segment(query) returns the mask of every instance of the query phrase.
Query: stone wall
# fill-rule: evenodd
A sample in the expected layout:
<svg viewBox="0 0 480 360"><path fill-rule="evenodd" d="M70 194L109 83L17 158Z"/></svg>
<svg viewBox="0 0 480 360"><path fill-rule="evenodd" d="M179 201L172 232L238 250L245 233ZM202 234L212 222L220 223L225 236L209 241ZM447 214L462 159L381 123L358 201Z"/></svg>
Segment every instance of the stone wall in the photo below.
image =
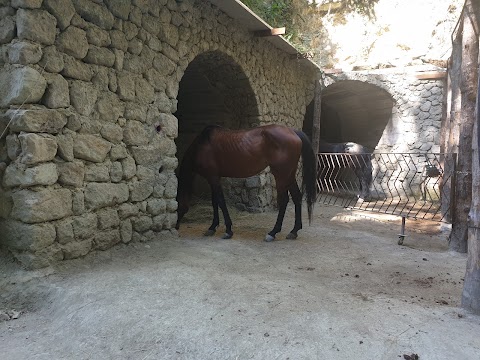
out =
<svg viewBox="0 0 480 360"><path fill-rule="evenodd" d="M440 131L442 116L443 93L444 79L419 79L415 71L397 72L391 71L381 72L367 71L365 72L344 72L334 78L330 77L326 79L326 86L346 80L355 80L374 85L386 91L391 97L393 101L392 114L385 127L375 148L375 152L395 152L399 153L406 152L427 152L440 153Z"/></svg>
<svg viewBox="0 0 480 360"><path fill-rule="evenodd" d="M231 57L243 70L253 91L258 108L258 124L274 122L301 127L306 106L313 97L314 77L313 68L307 68L263 39L256 38L229 17L205 1L140 0L0 0L0 131L3 135L0 141L0 243L5 246L28 268L44 267L54 261L79 257L96 249L103 250L121 242L160 239L175 232L177 177L176 139L178 135L178 122L175 116L180 81L188 65L200 54L213 51Z"/></svg>

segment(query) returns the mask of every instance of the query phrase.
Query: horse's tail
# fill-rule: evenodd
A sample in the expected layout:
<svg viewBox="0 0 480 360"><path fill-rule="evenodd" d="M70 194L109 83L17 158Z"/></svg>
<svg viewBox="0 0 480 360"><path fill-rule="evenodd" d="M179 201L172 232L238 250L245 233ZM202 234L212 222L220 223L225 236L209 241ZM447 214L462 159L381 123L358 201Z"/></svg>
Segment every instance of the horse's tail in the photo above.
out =
<svg viewBox="0 0 480 360"><path fill-rule="evenodd" d="M316 166L317 162L316 160L316 156L311 143L307 135L303 132L299 130L295 130L296 133L302 141L302 159L303 163L302 170L303 168L302 175L303 179L302 184L302 192L306 194L307 207L309 223L311 223L312 219L312 214L313 206L316 200L317 187L316 186L316 173L317 175Z"/></svg>

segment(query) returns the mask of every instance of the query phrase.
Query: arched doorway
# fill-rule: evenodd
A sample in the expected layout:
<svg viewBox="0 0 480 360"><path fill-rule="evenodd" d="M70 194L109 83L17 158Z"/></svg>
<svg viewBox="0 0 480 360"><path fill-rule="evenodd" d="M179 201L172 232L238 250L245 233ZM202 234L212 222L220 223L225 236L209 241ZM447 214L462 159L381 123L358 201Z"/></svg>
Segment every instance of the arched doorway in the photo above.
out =
<svg viewBox="0 0 480 360"><path fill-rule="evenodd" d="M325 88L322 92L322 105L320 123L320 130L321 138L330 142L343 142L350 141L358 143L368 147L373 150L377 145L392 115L394 101L389 93L380 87L360 81L354 80L347 80L337 82Z"/></svg>
<svg viewBox="0 0 480 360"><path fill-rule="evenodd" d="M394 100L388 92L377 86L356 80L344 80L332 84L322 91L322 106L320 118L320 137L324 140L330 142L343 142L352 141L366 146L372 150L377 146L392 115ZM312 132L314 102L312 101L307 107L303 125L303 129L309 136Z"/></svg>
<svg viewBox="0 0 480 360"><path fill-rule="evenodd" d="M219 51L210 51L198 55L188 66L180 82L178 97L178 108L175 114L179 123L179 135L177 141L177 158L182 161L184 153L194 138L205 126L214 124L233 129L247 128L259 125L259 116L256 98L248 78L239 64L231 57ZM248 208L256 206L255 202L249 193L244 179L224 179L223 183L225 194L230 203L244 208ZM210 189L203 179L197 178L194 187L194 197L198 199L210 199Z"/></svg>

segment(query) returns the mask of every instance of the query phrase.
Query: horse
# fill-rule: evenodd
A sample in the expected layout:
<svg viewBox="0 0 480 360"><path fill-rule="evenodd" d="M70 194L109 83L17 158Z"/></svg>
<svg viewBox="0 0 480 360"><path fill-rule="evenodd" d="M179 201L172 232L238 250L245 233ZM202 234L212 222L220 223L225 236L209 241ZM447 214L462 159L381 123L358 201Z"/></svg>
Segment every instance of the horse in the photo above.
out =
<svg viewBox="0 0 480 360"><path fill-rule="evenodd" d="M372 174L373 170L372 163L372 154L371 150L364 146L353 142L330 143L320 139L319 146L319 153L348 154L347 158L340 161L334 161L333 163L335 168L351 168L359 180L360 186L360 194L357 195L363 199L368 199L371 197L370 186L372 183L373 178ZM331 165L332 161L327 161Z"/></svg>
<svg viewBox="0 0 480 360"><path fill-rule="evenodd" d="M302 218L301 213L303 193L305 191L309 223L311 223L313 206L316 196L316 157L309 139L304 132L281 125L266 125L244 130L230 130L213 124L204 128L187 149L180 165L178 180L177 200L178 204L176 229L179 229L181 220L188 210L193 190L193 182L195 174L205 177L210 186L213 211L213 220L211 225L205 233L205 236L213 236L219 224L219 206L222 211L226 228L223 239L229 239L233 236L232 223L226 204L220 181L222 177L241 178L246 178L257 174L269 166L276 182L278 213L277 219L273 229L265 236L265 241L274 241L277 233L281 231L284 217L290 194L295 206L295 218L294 227L287 236L287 239L297 239L297 233L302 227ZM303 161L302 172L303 179L301 192L296 180L297 167L301 155Z"/></svg>

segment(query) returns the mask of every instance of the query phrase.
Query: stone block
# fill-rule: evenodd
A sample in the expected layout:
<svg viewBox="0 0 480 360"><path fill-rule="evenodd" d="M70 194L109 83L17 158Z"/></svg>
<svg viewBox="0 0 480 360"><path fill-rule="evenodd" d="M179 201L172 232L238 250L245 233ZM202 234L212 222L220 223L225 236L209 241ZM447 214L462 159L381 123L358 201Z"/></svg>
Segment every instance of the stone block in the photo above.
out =
<svg viewBox="0 0 480 360"><path fill-rule="evenodd" d="M154 90L159 91L165 91L166 87L166 82L165 77L158 72L158 71L153 68L151 68L146 71L145 76L146 79L154 89Z"/></svg>
<svg viewBox="0 0 480 360"><path fill-rule="evenodd" d="M111 228L115 228L119 226L120 222L120 218L119 218L117 210L113 209L107 209L102 209L97 212L98 221L98 225L99 229L103 230Z"/></svg>
<svg viewBox="0 0 480 360"><path fill-rule="evenodd" d="M120 205L118 209L118 213L121 219L123 220L130 217L137 216L139 212L138 206L130 203L125 203Z"/></svg>
<svg viewBox="0 0 480 360"><path fill-rule="evenodd" d="M117 95L111 92L105 92L101 94L96 106L100 119L104 121L115 123L119 118L119 117L123 116L125 109L125 104L119 99Z"/></svg>
<svg viewBox="0 0 480 360"><path fill-rule="evenodd" d="M45 248L52 244L55 240L56 234L54 225L49 223L39 224L27 224L22 222L9 219L0 221L1 244L6 246L11 249L35 251Z"/></svg>
<svg viewBox="0 0 480 360"><path fill-rule="evenodd" d="M167 206L166 210L169 212L176 212L178 208L178 203L177 201L173 199L169 199L166 204L167 204Z"/></svg>
<svg viewBox="0 0 480 360"><path fill-rule="evenodd" d="M62 30L66 29L69 26L72 19L75 14L75 9L71 0L44 0L44 5L47 10L56 17L59 28Z"/></svg>
<svg viewBox="0 0 480 360"><path fill-rule="evenodd" d="M63 185L77 187L83 187L84 177L85 171L83 162L79 161L74 162L57 163L57 166L59 174L58 182Z"/></svg>
<svg viewBox="0 0 480 360"><path fill-rule="evenodd" d="M156 123L157 124L161 126L161 131L166 135L169 137L173 138L177 138L178 136L178 121L176 117L174 115L170 114L161 113Z"/></svg>
<svg viewBox="0 0 480 360"><path fill-rule="evenodd" d="M87 55L89 48L86 32L83 30L74 26L70 26L61 33L58 37L56 45L58 50L63 52L77 59L83 59Z"/></svg>
<svg viewBox="0 0 480 360"><path fill-rule="evenodd" d="M148 201L147 205L147 209L148 213L155 216L166 212L166 201L163 199L153 199Z"/></svg>
<svg viewBox="0 0 480 360"><path fill-rule="evenodd" d="M175 70L176 68L176 64L166 56L160 53L155 56L155 57L153 61L153 66L158 72L162 76L166 76L172 74Z"/></svg>
<svg viewBox="0 0 480 360"><path fill-rule="evenodd" d="M89 43L90 44L99 47L107 47L111 45L111 41L110 37L109 32L98 27L90 23L86 30L87 35L87 39Z"/></svg>
<svg viewBox="0 0 480 360"><path fill-rule="evenodd" d="M85 204L88 209L97 209L105 207L112 206L126 202L129 198L129 190L127 184L99 183L88 183L85 189Z"/></svg>
<svg viewBox="0 0 480 360"><path fill-rule="evenodd" d="M116 124L104 124L102 128L100 134L101 132L102 137L109 141L113 143L117 143L117 144L121 142L123 138L123 128Z"/></svg>
<svg viewBox="0 0 480 360"><path fill-rule="evenodd" d="M135 161L132 157L128 156L127 157L121 160L121 162L123 170L123 178L128 180L135 176L136 172L136 165Z"/></svg>
<svg viewBox="0 0 480 360"><path fill-rule="evenodd" d="M64 62L63 55L57 50L55 46L46 46L48 47L43 48L43 55L39 63L40 66L45 69L45 71L52 73L58 73L62 71L64 67Z"/></svg>
<svg viewBox="0 0 480 360"><path fill-rule="evenodd" d="M58 148L57 153L61 158L67 161L73 161L74 159L73 146L73 138L71 134L61 134L56 136Z"/></svg>
<svg viewBox="0 0 480 360"><path fill-rule="evenodd" d="M110 174L108 166L104 164L88 164L85 169L85 181L90 182L109 182L110 180Z"/></svg>
<svg viewBox="0 0 480 360"><path fill-rule="evenodd" d="M85 62L93 64L98 65L109 67L113 67L115 60L115 54L110 50L106 48L90 45L88 52L84 59Z"/></svg>
<svg viewBox="0 0 480 360"><path fill-rule="evenodd" d="M147 117L147 110L145 106L141 104L133 103L135 102L131 102L126 104L126 106L124 115L126 119L131 120L136 120L141 122L145 122Z"/></svg>
<svg viewBox="0 0 480 360"><path fill-rule="evenodd" d="M173 199L176 198L177 192L178 183L177 178L174 174L168 178L168 179L165 185L165 189L164 194L165 198L169 199Z"/></svg>
<svg viewBox="0 0 480 360"><path fill-rule="evenodd" d="M33 9L40 8L43 0L12 0L11 5L12 7L17 8L24 8Z"/></svg>
<svg viewBox="0 0 480 360"><path fill-rule="evenodd" d="M97 229L97 215L94 213L88 213L81 216L74 217L72 221L72 225L76 241L93 237Z"/></svg>
<svg viewBox="0 0 480 360"><path fill-rule="evenodd" d="M15 64L27 65L28 64L36 64L41 60L43 53L40 45L27 41L16 41L8 46L8 58L10 63Z"/></svg>
<svg viewBox="0 0 480 360"><path fill-rule="evenodd" d="M11 131L18 132L47 133L55 134L61 131L67 123L67 119L65 115L55 110L45 109L38 108L40 109L21 109L9 110L5 113L11 121L10 127Z"/></svg>
<svg viewBox="0 0 480 360"><path fill-rule="evenodd" d="M153 192L153 184L151 181L147 181L143 180L145 181L140 181L130 184L130 200L134 202L137 202L142 201L148 198Z"/></svg>
<svg viewBox="0 0 480 360"><path fill-rule="evenodd" d="M61 74L68 78L76 79L85 81L90 82L94 74L92 69L89 64L86 64L78 60L73 57L63 53L64 66Z"/></svg>
<svg viewBox="0 0 480 360"><path fill-rule="evenodd" d="M45 93L43 100L44 105L52 109L62 108L66 108L70 106L69 86L67 81L59 74L49 76L48 86Z"/></svg>
<svg viewBox="0 0 480 360"><path fill-rule="evenodd" d="M17 35L21 40L26 39L46 45L51 45L55 42L56 32L56 25L57 21L55 17L46 11L37 9L33 10L19 9L16 16L17 31Z"/></svg>
<svg viewBox="0 0 480 360"><path fill-rule="evenodd" d="M160 40L167 43L173 47L175 48L179 40L179 37L178 28L172 24L162 24L164 25L159 28L158 36Z"/></svg>
<svg viewBox="0 0 480 360"><path fill-rule="evenodd" d="M152 226L153 222L151 217L149 216L140 216L132 219L132 225L134 230L141 233L150 230Z"/></svg>
<svg viewBox="0 0 480 360"><path fill-rule="evenodd" d="M94 86L90 83L82 81L72 81L70 87L70 99L71 103L75 108L81 115L89 116L93 110L97 99L98 93Z"/></svg>
<svg viewBox="0 0 480 360"><path fill-rule="evenodd" d="M74 215L79 215L84 214L86 210L85 205L85 198L84 193L82 189L78 189L80 190L73 191L72 206Z"/></svg>
<svg viewBox="0 0 480 360"><path fill-rule="evenodd" d="M88 134L79 134L76 138L74 144L74 154L76 158L82 159L94 162L103 162L111 148L111 143L97 136Z"/></svg>
<svg viewBox="0 0 480 360"><path fill-rule="evenodd" d="M5 187L17 187L15 186L25 187L37 185L52 185L56 183L58 178L57 166L53 163L47 163L32 167L27 167L23 164L15 163L11 163L6 169L4 174L3 183Z"/></svg>
<svg viewBox="0 0 480 360"><path fill-rule="evenodd" d="M52 189L49 188L36 191L26 189L15 192L12 194L13 206L11 216L15 219L20 220L26 223L36 223L50 221L64 218L72 214L72 199L71 192L67 189Z"/></svg>
<svg viewBox="0 0 480 360"><path fill-rule="evenodd" d="M131 151L135 160L137 164L141 165L154 166L161 164L162 152L159 148L152 146L132 146Z"/></svg>
<svg viewBox="0 0 480 360"><path fill-rule="evenodd" d="M91 239L86 239L88 240L72 242L66 244L61 247L64 254L64 257L66 260L81 257L86 255L91 251L92 247L92 243L93 243Z"/></svg>
<svg viewBox="0 0 480 360"><path fill-rule="evenodd" d="M6 140L7 154L10 160L14 161L20 156L21 152L21 146L20 141L17 134L9 134L11 135L7 135Z"/></svg>
<svg viewBox="0 0 480 360"><path fill-rule="evenodd" d="M14 104L18 105L26 103L37 103L43 96L47 86L47 83L44 77L37 71L29 67L17 66L6 66L0 70L0 84L3 84L0 88L0 108L6 108Z"/></svg>
<svg viewBox="0 0 480 360"><path fill-rule="evenodd" d="M74 5L77 12L82 18L106 30L110 30L113 26L114 22L114 17L110 11L106 7L89 0L73 0Z"/></svg>
<svg viewBox="0 0 480 360"><path fill-rule="evenodd" d="M64 220L66 221L61 221L56 224L56 237L57 241L61 244L66 244L74 241L75 239L72 222L71 220Z"/></svg>
<svg viewBox="0 0 480 360"><path fill-rule="evenodd" d="M103 250L107 250L109 248L113 246L121 241L121 237L120 232L117 228L112 230L98 232L95 234L94 241L94 245L95 249Z"/></svg>
<svg viewBox="0 0 480 360"><path fill-rule="evenodd" d="M129 120L126 125L123 131L123 140L125 144L130 145L144 145L148 144L149 140L149 133L145 125L138 121L133 120Z"/></svg>
<svg viewBox="0 0 480 360"><path fill-rule="evenodd" d="M5 44L10 42L15 38L16 28L16 24L13 16L7 16L4 18L0 19L0 45Z"/></svg>
<svg viewBox="0 0 480 360"><path fill-rule="evenodd" d="M53 160L57 152L57 143L54 137L50 135L39 134L31 133L23 133L18 136L21 144L22 151L20 155L20 162L26 164L31 165L42 162L47 162Z"/></svg>
<svg viewBox="0 0 480 360"><path fill-rule="evenodd" d="M105 2L108 8L112 13L114 15L124 20L128 20L131 8L131 0L105 0Z"/></svg>
<svg viewBox="0 0 480 360"><path fill-rule="evenodd" d="M135 100L135 80L131 73L127 72L120 72L117 77L117 81L118 85L117 91L119 96L121 100L131 101Z"/></svg>
<svg viewBox="0 0 480 360"><path fill-rule="evenodd" d="M121 163L117 161L113 162L111 167L110 170L110 177L112 182L116 183L120 182L123 178L123 169Z"/></svg>
<svg viewBox="0 0 480 360"><path fill-rule="evenodd" d="M126 148L122 145L113 145L111 150L110 153L110 157L112 161L113 161L126 158L128 156ZM123 129L122 131L122 137L123 135Z"/></svg>
<svg viewBox="0 0 480 360"><path fill-rule="evenodd" d="M142 104L149 104L153 102L154 98L154 89L153 87L146 79L142 78L137 78L135 84L135 95L138 102Z"/></svg>
<svg viewBox="0 0 480 360"><path fill-rule="evenodd" d="M120 234L121 240L123 243L127 243L131 241L132 240L133 230L132 224L130 219L126 219L121 222L120 227Z"/></svg>

